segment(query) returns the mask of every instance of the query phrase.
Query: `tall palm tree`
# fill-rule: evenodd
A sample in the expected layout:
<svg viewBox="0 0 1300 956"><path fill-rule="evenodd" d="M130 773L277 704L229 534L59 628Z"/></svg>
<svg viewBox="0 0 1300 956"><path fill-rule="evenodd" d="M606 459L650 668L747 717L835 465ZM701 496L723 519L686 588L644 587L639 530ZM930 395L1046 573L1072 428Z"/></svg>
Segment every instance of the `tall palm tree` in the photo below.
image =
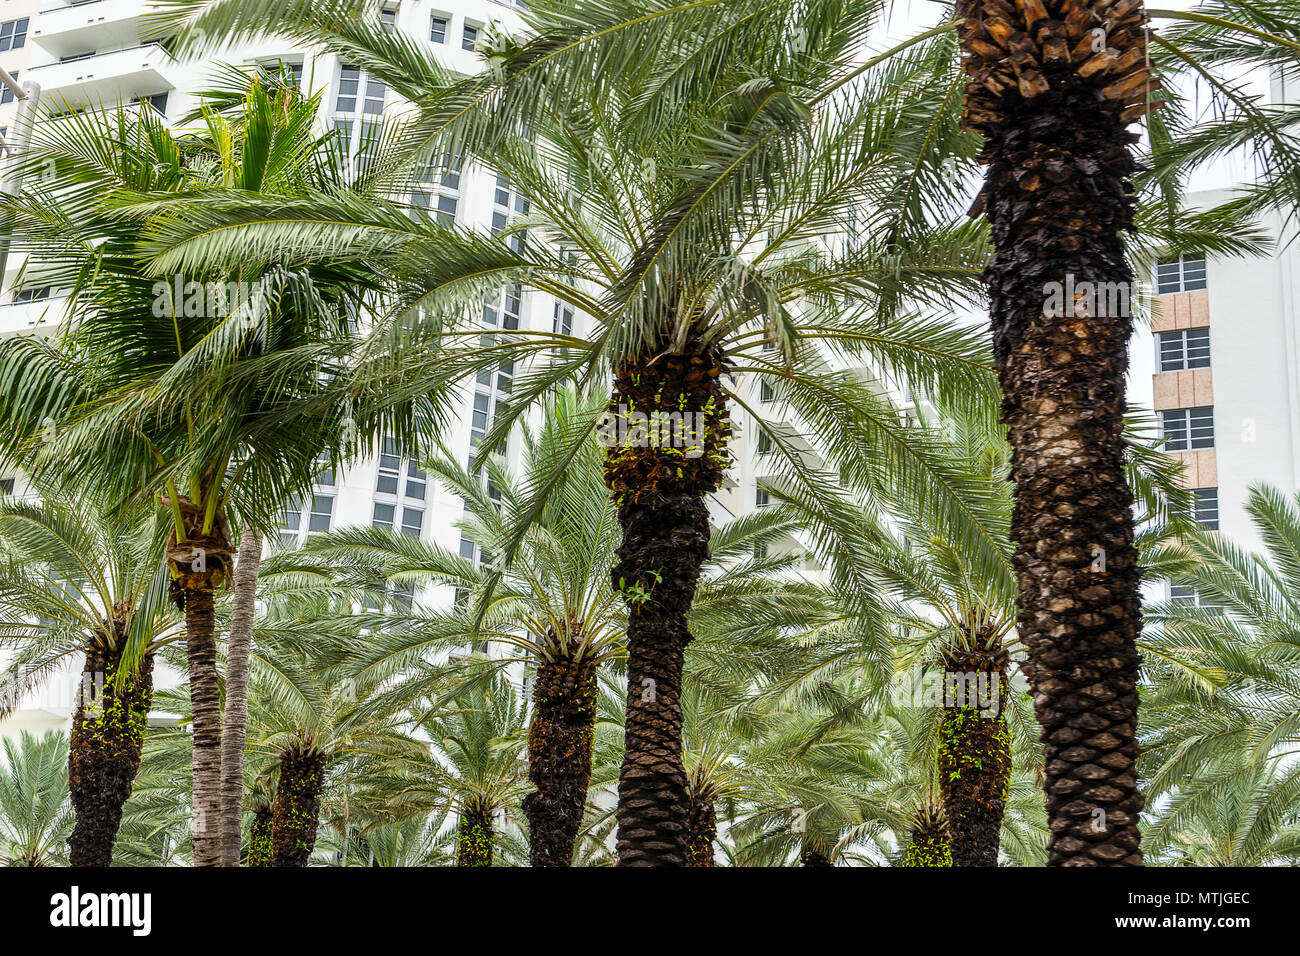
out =
<svg viewBox="0 0 1300 956"><path fill-rule="evenodd" d="M202 262L161 269L150 260L151 225L161 211L203 204L212 196L286 198L317 189L348 188L331 136L316 129L317 103L283 87L271 92L255 79L248 88L236 121L209 111L195 133L174 135L150 109L78 114L45 126L34 149L56 172L6 211L31 272L68 291L68 325L53 344L19 336L0 346L5 385L0 404L11 426L6 438L26 470L92 488L112 501L161 502L172 523L165 554L176 602L184 609L194 715L195 861L202 866L220 863L220 712L214 624L214 594L230 582L234 558L230 514L265 528L281 503L310 482L321 457L337 456L344 442L341 422L349 413L335 381L354 345L361 297L373 286L364 264L304 265L290 248L219 269Z"/></svg>
<svg viewBox="0 0 1300 956"><path fill-rule="evenodd" d="M1124 475L1125 378L1136 286L1122 237L1134 228L1135 121L1152 109L1147 19L1141 0L1044 0L1015 5L997 0L959 0L956 6L967 84L963 127L981 135L987 176L973 212L984 212L992 229L994 254L986 273L995 355L1011 445L1015 503L1011 526L1020 611L1017 631L1029 654L1025 669L1033 690L1046 758L1045 788L1051 825L1050 862L1054 865L1141 866L1138 820L1143 806L1136 769L1140 609L1138 556L1134 541L1133 499Z"/></svg>
<svg viewBox="0 0 1300 956"><path fill-rule="evenodd" d="M69 862L74 866L109 866L124 806L139 768L153 692L153 670L156 651L180 638L179 618L167 597L168 578L160 563L163 532L139 512L108 507L102 499L49 488L39 503L10 499L0 502L0 544L11 559L0 567L0 645L17 650L3 674L10 686L30 690L84 654L69 743L68 780L77 821L70 838Z"/></svg>

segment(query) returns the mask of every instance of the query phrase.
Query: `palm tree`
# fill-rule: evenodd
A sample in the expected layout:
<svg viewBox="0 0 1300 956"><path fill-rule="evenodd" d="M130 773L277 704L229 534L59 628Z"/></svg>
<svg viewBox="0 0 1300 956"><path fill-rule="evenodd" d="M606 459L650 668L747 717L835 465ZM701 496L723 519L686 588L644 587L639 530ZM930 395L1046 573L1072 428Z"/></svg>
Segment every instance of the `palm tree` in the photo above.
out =
<svg viewBox="0 0 1300 956"><path fill-rule="evenodd" d="M374 681L358 681L322 664L316 652L278 638L272 626L258 628L258 650L251 660L248 751L272 766L277 785L270 809L271 866L279 867L306 867L315 845L322 799L331 775L347 774L350 763L423 753L423 749L401 728L406 719L392 713ZM299 624L319 641L337 642L342 635L322 636L320 627L309 616ZM254 849L250 832L250 857Z"/></svg>
<svg viewBox="0 0 1300 956"><path fill-rule="evenodd" d="M107 507L102 499L48 488L40 503L13 499L0 502L0 542L11 559L0 568L0 644L18 650L3 672L8 685L30 690L67 665L74 656L85 655L69 743L68 780L77 823L71 835L69 860L72 866L109 866L125 803L139 767L153 692L152 676L156 651L180 638L178 617L167 596L168 579L161 567L162 533L140 513Z"/></svg>
<svg viewBox="0 0 1300 956"><path fill-rule="evenodd" d="M60 731L48 731L39 738L24 730L18 739L8 738L3 739L4 761L0 773L0 862L7 866L46 866L66 864L67 858L64 848L73 825L73 812L68 800L68 788L65 770L68 758L68 738Z"/></svg>
<svg viewBox="0 0 1300 956"><path fill-rule="evenodd" d="M31 272L68 291L69 326L53 344L19 336L0 346L5 388L0 404L12 428L6 439L26 470L96 490L110 501L161 502L172 522L165 553L176 603L184 609L194 719L195 861L201 866L220 863L220 712L214 624L214 593L230 581L234 557L229 514L241 515L247 527L269 526L272 513L343 447L342 419L349 413L335 382L354 345L360 299L373 285L363 264L303 265L290 249L217 270L200 261L173 267L151 263L151 221L217 194L245 199L347 187L330 135L315 132L316 102L282 87L271 93L254 79L235 121L209 112L200 131L175 137L151 110L77 114L47 126L34 150L57 171L7 210Z"/></svg>
<svg viewBox="0 0 1300 956"><path fill-rule="evenodd" d="M984 138L980 161L989 167L974 213L983 212L992 228L994 254L986 273L996 364L1003 391L1003 421L1009 426L1015 499L1011 527L1020 611L1017 631L1029 654L1025 670L1032 686L1046 759L1045 789L1051 826L1050 862L1054 865L1142 865L1138 819L1143 806L1136 767L1141 574L1134 539L1133 499L1124 475L1125 378L1132 325L1127 296L1107 304L1084 287L1135 291L1134 275L1126 259L1123 236L1134 227L1132 123L1152 109L1146 16L1141 0L1047 0L1014 5L997 0L959 0L956 6L967 84L963 125ZM1060 291L1080 289L1066 302Z"/></svg>

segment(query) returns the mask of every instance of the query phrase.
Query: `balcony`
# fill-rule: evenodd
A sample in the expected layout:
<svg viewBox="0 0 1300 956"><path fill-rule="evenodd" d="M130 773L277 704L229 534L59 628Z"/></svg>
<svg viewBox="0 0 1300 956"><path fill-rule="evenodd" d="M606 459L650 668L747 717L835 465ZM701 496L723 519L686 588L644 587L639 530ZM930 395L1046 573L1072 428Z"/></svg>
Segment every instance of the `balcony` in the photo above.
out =
<svg viewBox="0 0 1300 956"><path fill-rule="evenodd" d="M73 3L52 5L42 10L32 20L29 37L55 58L62 59L95 48L123 48L138 45L140 41L140 22L145 7L136 0L82 0Z"/></svg>
<svg viewBox="0 0 1300 956"><path fill-rule="evenodd" d="M126 103L137 97L146 97L174 89L179 68L170 55L157 42L111 51L86 53L54 63L29 67L24 75L42 86L42 106L49 112L61 112L70 109L110 107L120 102Z"/></svg>

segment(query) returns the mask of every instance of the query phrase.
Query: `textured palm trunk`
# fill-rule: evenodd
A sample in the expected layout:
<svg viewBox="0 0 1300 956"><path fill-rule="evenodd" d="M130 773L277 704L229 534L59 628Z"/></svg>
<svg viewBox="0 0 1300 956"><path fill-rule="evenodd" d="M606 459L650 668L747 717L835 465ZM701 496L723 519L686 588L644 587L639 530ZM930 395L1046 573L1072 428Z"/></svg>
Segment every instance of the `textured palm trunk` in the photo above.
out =
<svg viewBox="0 0 1300 956"><path fill-rule="evenodd" d="M1010 689L1007 674L1009 655L999 642L985 648L986 638L977 637L972 646L952 649L942 657L945 676L944 713L940 726L938 765L942 802L949 829L952 864L959 867L997 866L1000 834L1012 769L1010 733L1002 712Z"/></svg>
<svg viewBox="0 0 1300 956"><path fill-rule="evenodd" d="M458 822L456 867L491 867L493 862L495 831L491 812L483 808L473 807L462 811Z"/></svg>
<svg viewBox="0 0 1300 956"><path fill-rule="evenodd" d="M214 597L211 588L186 589L184 596L189 683L193 721L192 758L193 779L192 818L193 861L195 866L219 866L221 861L220 806L220 697L214 629Z"/></svg>
<svg viewBox="0 0 1300 956"><path fill-rule="evenodd" d="M243 809L243 761L247 716L248 666L262 547L261 537L253 528L246 528L240 543L234 578L230 629L227 654L226 704L222 729L221 798L222 866L238 866L239 862Z"/></svg>
<svg viewBox="0 0 1300 956"><path fill-rule="evenodd" d="M77 706L73 718L69 752L69 789L76 820L69 842L71 866L109 866L124 807L139 769L153 691L153 655L145 656L136 672L126 676L121 686L116 687L130 609L119 604L114 617L87 652Z"/></svg>
<svg viewBox="0 0 1300 956"><path fill-rule="evenodd" d="M274 860L274 851L272 835L273 825L273 808L262 806L254 809L254 816L249 832L248 851L245 863L246 867L272 867Z"/></svg>
<svg viewBox="0 0 1300 956"><path fill-rule="evenodd" d="M168 542L167 555L173 578L173 593L185 613L187 654L192 715L192 760L193 774L192 823L193 861L195 866L218 866L222 862L220 817L221 735L220 686L216 657L214 591L229 579L232 558L227 523L219 513L212 533L203 534L203 511L184 497L178 501L185 530L185 541L178 542L174 531Z"/></svg>
<svg viewBox="0 0 1300 956"><path fill-rule="evenodd" d="M947 867L952 865L949 832L941 808L931 805L921 807L913 817L909 843L904 852L903 865L907 867Z"/></svg>
<svg viewBox="0 0 1300 956"><path fill-rule="evenodd" d="M681 686L685 649L692 638L687 622L702 565L709 555L709 526L706 496L719 486L726 462L725 444L729 429L719 377L722 372L720 351L691 337L683 353L659 355L655 360L634 361L619 370L609 410L616 425L606 461L606 479L616 502L624 536L610 578L628 602L628 683L624 754L619 783L617 852L620 866L683 866L686 862L687 781L682 754ZM698 413L695 443L651 439L637 432L629 414Z"/></svg>
<svg viewBox="0 0 1300 956"><path fill-rule="evenodd" d="M306 867L316 840L319 817L319 798L324 788L325 774L325 757L309 743L293 745L280 755L280 772L272 818L271 838L274 867Z"/></svg>
<svg viewBox="0 0 1300 956"><path fill-rule="evenodd" d="M1051 865L1142 865L1137 817L1143 805L1135 768L1140 615L1139 572L1133 541L1132 498L1123 472L1122 420L1133 286L1121 236L1133 223L1130 176L1135 167L1127 124L1146 113L1153 83L1147 75L1143 8L1137 0L1028 0L1014 6L1002 0L963 0L957 7L969 75L965 126L983 134L987 181L980 200L992 227L995 253L987 272L995 356L1013 452L1015 569L1020 591L1019 634L1028 651L1027 667L1045 751Z"/></svg>
<svg viewBox="0 0 1300 956"><path fill-rule="evenodd" d="M534 711L528 738L529 778L536 789L524 797L522 806L528 821L531 865L567 867L571 864L584 810L591 773L597 693L596 662L589 657L574 658L585 649L578 644L581 625L570 621L568 639L563 644L552 634L550 657L539 664L533 691Z"/></svg>
<svg viewBox="0 0 1300 956"><path fill-rule="evenodd" d="M687 816L685 863L686 867L711 867L715 866L714 842L717 832L717 823L715 801L708 794L692 788Z"/></svg>

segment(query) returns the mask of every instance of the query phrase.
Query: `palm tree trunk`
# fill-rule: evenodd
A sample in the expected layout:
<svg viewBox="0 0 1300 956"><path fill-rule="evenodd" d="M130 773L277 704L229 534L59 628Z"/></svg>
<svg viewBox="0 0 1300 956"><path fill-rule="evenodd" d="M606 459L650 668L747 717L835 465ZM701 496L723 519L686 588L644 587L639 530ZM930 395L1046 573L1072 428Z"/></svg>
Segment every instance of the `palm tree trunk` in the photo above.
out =
<svg viewBox="0 0 1300 956"><path fill-rule="evenodd" d="M185 540L179 541L174 530L167 542L167 558L173 577L173 591L184 612L192 715L193 749L192 841L194 866L219 866L222 862L220 817L221 749L220 679L217 666L214 615L214 591L228 580L232 562L227 521L218 510L212 530L204 532L205 511L189 499L181 498L176 503L182 519Z"/></svg>
<svg viewBox="0 0 1300 956"><path fill-rule="evenodd" d="M125 802L129 797L141 759L153 689L152 677L153 657L150 653L140 663L138 671L126 677L120 688L114 686L120 669L127 618L126 608L119 606L112 627L112 640L105 634L88 650L77 707L73 717L69 751L69 789L76 820L69 842L71 866L109 866Z"/></svg>
<svg viewBox="0 0 1300 956"><path fill-rule="evenodd" d="M319 814L319 797L324 788L325 763L324 756L309 744L296 744L284 751L280 758L280 771L272 820L273 867L306 867L316 840Z"/></svg>
<svg viewBox="0 0 1300 956"><path fill-rule="evenodd" d="M193 772L192 821L193 861L195 866L217 866L221 864L220 801L220 698L214 627L214 596L211 588L193 588L184 592L189 683L193 721L192 762Z"/></svg>
<svg viewBox="0 0 1300 956"><path fill-rule="evenodd" d="M1009 655L999 643L987 649L977 637L975 647L954 649L942 656L945 675L944 713L940 726L938 766L943 807L949 828L952 865L961 867L996 866L1000 842L1000 832L1012 769L1010 733L1002 711L1010 689L1007 677Z"/></svg>
<svg viewBox="0 0 1300 956"><path fill-rule="evenodd" d="M458 823L456 867L491 867L493 860L495 833L491 811L481 808L476 807L462 810Z"/></svg>
<svg viewBox="0 0 1300 956"><path fill-rule="evenodd" d="M246 867L272 867L274 859L274 852L272 836L273 822L273 808L265 806L255 808L250 829L248 851L245 863Z"/></svg>
<svg viewBox="0 0 1300 956"><path fill-rule="evenodd" d="M222 866L239 866L243 808L243 755L246 731L248 666L262 547L261 537L254 528L249 527L244 530L236 563L227 657L226 706L222 730L221 799Z"/></svg>
<svg viewBox="0 0 1300 956"><path fill-rule="evenodd" d="M952 865L949 834L941 809L931 804L920 808L913 817L909 843L903 854L903 865L907 867L947 867Z"/></svg>
<svg viewBox="0 0 1300 956"><path fill-rule="evenodd" d="M1027 667L1045 751L1051 865L1142 865L1137 817L1143 805L1135 768L1140 615L1139 572L1133 541L1132 497L1125 479L1122 428L1133 278L1125 259L1122 233L1134 223L1129 178L1135 167L1127 124L1147 111L1144 12L1138 0L1051 0L1012 6L999 0L962 0L958 7L970 81L964 125L982 133L988 174L981 201L992 227L995 254L986 273L1003 410L1013 451L1015 569L1020 589L1019 634L1028 651Z"/></svg>
<svg viewBox="0 0 1300 956"><path fill-rule="evenodd" d="M682 757L681 685L685 648L692 639L687 623L702 564L708 558L710 534L706 496L719 487L726 462L725 442L730 431L719 377L722 372L720 350L691 337L683 354L664 354L651 361L632 361L618 372L610 408L623 440L607 450L606 479L615 499L624 536L610 578L628 602L628 685L624 754L619 783L617 851L620 865L643 866L686 864L687 780ZM629 413L652 414L684 410L698 417L698 444L684 450L673 442L641 443L627 426Z"/></svg>
<svg viewBox="0 0 1300 956"><path fill-rule="evenodd" d="M585 806L591 772L597 692L596 663L591 657L573 658L584 649L577 642L580 625L572 622L568 640L562 648L558 639L553 641L553 656L540 664L533 690L534 711L528 737L529 779L537 789L523 798L522 805L528 821L531 866L570 867Z"/></svg>
<svg viewBox="0 0 1300 956"><path fill-rule="evenodd" d="M703 793L692 792L687 817L685 867L712 867L716 864L713 843L717 833L717 820L714 800Z"/></svg>

